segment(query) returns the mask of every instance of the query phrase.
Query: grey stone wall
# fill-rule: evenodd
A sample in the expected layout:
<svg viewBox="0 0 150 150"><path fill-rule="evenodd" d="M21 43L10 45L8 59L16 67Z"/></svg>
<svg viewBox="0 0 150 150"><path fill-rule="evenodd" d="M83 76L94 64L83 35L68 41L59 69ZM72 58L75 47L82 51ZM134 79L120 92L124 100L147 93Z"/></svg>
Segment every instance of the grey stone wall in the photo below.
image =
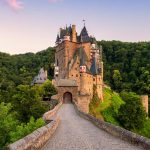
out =
<svg viewBox="0 0 150 150"><path fill-rule="evenodd" d="M113 125L107 122L105 122L94 117L90 115L83 112L75 105L75 108L78 114L82 117L90 121L94 124L99 128L104 130L109 133L121 139L137 145L140 146L141 146L147 150L150 150L150 139L136 134L120 127L118 126Z"/></svg>

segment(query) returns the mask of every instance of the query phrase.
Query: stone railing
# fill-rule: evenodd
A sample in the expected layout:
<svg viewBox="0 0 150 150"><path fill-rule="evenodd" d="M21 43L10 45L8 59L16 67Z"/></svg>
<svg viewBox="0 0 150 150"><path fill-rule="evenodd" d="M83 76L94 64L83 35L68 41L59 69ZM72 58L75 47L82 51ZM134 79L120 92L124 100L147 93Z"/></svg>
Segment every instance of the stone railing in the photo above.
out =
<svg viewBox="0 0 150 150"><path fill-rule="evenodd" d="M59 103L59 104L55 106L55 108L45 113L42 118L46 121L48 121L52 119L53 119L53 118L61 106L62 104L62 102Z"/></svg>
<svg viewBox="0 0 150 150"><path fill-rule="evenodd" d="M78 114L85 119L89 120L90 121L99 128L104 130L114 136L118 137L123 140L127 141L138 146L141 146L147 150L150 150L150 139L147 138L136 134L120 127L118 126L113 125L107 122L105 122L94 117L88 114L83 112L79 109L77 105L75 105L75 108Z"/></svg>
<svg viewBox="0 0 150 150"><path fill-rule="evenodd" d="M57 128L60 122L60 118L56 116L56 114L58 110L62 104L63 103L59 103L54 109L48 112L47 112L43 115L43 119L46 121L47 121L51 120L52 121L48 124L36 130L30 134L19 140L14 143L10 144L7 148L9 150L36 150L41 148L49 139L53 134Z"/></svg>

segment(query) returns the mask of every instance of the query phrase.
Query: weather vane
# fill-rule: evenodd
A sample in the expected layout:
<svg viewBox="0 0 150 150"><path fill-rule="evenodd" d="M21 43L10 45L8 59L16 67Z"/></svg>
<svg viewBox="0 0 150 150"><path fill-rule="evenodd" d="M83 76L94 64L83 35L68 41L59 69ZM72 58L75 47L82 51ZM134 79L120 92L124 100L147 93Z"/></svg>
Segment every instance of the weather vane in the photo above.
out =
<svg viewBox="0 0 150 150"><path fill-rule="evenodd" d="M84 22L84 27L85 25L86 20L85 19L81 20Z"/></svg>

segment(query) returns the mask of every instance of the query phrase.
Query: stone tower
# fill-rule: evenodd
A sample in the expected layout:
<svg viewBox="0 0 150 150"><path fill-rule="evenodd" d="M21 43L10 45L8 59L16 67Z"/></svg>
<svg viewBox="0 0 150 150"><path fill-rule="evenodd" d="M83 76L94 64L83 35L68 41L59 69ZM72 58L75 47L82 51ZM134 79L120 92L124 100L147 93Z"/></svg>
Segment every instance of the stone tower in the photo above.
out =
<svg viewBox="0 0 150 150"><path fill-rule="evenodd" d="M148 95L141 95L141 101L144 108L148 116Z"/></svg>
<svg viewBox="0 0 150 150"><path fill-rule="evenodd" d="M67 93L70 89L75 92L70 92L74 98L73 100L83 111L88 112L89 110L89 105L91 98L92 100L93 92L93 85L95 84L97 88L97 92L100 100L101 102L103 99L103 93L102 89L103 85L103 69L102 54L102 50L101 46L100 49L97 44L96 39L88 34L86 27L84 26L80 34L78 35L76 30L76 26L74 25L64 28L60 28L60 32L57 36L56 42L55 63L55 69L54 78L56 87L59 89L63 87L66 91ZM60 90L59 97L63 97L64 92L63 94ZM60 99L63 100L63 98Z"/></svg>

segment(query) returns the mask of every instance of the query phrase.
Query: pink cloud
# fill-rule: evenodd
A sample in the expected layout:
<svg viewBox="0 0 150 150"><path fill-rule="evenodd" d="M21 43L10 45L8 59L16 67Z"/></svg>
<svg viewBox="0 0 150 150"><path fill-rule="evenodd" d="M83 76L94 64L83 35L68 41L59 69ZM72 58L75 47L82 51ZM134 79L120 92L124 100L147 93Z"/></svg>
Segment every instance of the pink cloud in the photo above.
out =
<svg viewBox="0 0 150 150"><path fill-rule="evenodd" d="M12 9L16 11L20 10L24 8L22 1L23 0L2 0L3 2L7 3L8 6L12 8ZM51 3L54 3L64 1L62 0L47 0ZM1 1L1 0L0 0L0 1Z"/></svg>
<svg viewBox="0 0 150 150"><path fill-rule="evenodd" d="M19 10L23 8L23 3L21 1L17 0L6 0L7 4L14 10Z"/></svg>

